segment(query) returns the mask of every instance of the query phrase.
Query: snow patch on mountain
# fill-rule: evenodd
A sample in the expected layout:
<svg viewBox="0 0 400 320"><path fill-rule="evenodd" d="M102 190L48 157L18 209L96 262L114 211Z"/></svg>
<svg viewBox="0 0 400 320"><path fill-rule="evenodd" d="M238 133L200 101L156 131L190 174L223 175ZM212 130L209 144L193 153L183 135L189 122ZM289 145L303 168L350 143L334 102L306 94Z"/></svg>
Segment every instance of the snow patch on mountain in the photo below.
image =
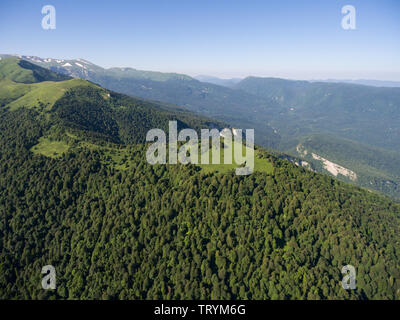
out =
<svg viewBox="0 0 400 320"><path fill-rule="evenodd" d="M75 60L77 60L78 61L85 64L92 64L92 63L83 59L79 58Z"/></svg>

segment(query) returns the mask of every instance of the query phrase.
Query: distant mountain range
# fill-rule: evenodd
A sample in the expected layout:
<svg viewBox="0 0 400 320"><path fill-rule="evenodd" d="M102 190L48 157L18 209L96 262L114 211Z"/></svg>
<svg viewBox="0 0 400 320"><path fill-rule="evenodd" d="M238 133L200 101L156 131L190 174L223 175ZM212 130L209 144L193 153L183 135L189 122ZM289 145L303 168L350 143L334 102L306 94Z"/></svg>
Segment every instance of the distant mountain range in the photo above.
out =
<svg viewBox="0 0 400 320"><path fill-rule="evenodd" d="M335 79L326 79L324 80L309 80L309 82L317 82L340 83L358 84L362 85L381 87L400 87L400 81L391 81L377 80L359 79L355 80ZM203 82L207 82L223 86L229 87L233 87L245 78L232 78L228 79L211 76L203 75L193 77L196 79ZM289 80L288 78L284 80Z"/></svg>
<svg viewBox="0 0 400 320"><path fill-rule="evenodd" d="M193 77L196 79L203 82L206 82L218 85L229 87L231 87L235 85L240 82L244 78L236 78L224 79L216 77L204 75L200 75Z"/></svg>
<svg viewBox="0 0 400 320"><path fill-rule="evenodd" d="M332 79L329 79L325 80L313 80L309 82L321 82L340 83L344 83L357 84L369 86L382 87L400 87L400 81L394 81L374 80L363 79L353 80L342 80Z"/></svg>
<svg viewBox="0 0 400 320"><path fill-rule="evenodd" d="M130 68L115 68L105 69L82 59L68 60L22 56L21 58L61 74L68 76L87 79L108 89L134 96L181 106L195 113L222 121L241 128L254 128L256 133L256 143L288 154L306 161L315 170L328 173L346 181L383 192L400 200L400 176L390 163L400 161L400 88L378 87L347 83L300 81L271 78L248 77L242 80L238 79L225 80L206 76L198 77L201 81L183 74L142 71ZM308 151L307 157L300 151L303 145ZM353 179L342 172L354 172ZM341 167L347 170L326 169L333 166L337 168ZM341 149L341 157L336 153L337 149ZM325 148L317 147L324 141ZM376 159L377 154L381 155L382 161ZM327 160L334 164L329 166Z"/></svg>

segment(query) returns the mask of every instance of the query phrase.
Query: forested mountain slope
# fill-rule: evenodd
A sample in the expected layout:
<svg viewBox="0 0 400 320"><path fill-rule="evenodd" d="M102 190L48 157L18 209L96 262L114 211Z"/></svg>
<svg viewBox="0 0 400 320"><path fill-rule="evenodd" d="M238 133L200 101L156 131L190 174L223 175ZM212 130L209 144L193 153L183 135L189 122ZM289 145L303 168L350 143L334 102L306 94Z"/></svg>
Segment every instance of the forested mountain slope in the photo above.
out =
<svg viewBox="0 0 400 320"><path fill-rule="evenodd" d="M360 179L350 179L338 174L339 179L379 191L396 199L400 199L397 175L389 171L390 166L383 168L368 164L367 170L358 165L352 154L361 154L357 151L364 145L369 151L379 149L384 158L400 151L400 88L384 88L342 83L329 83L286 80L282 79L249 77L241 81L235 79L224 81L207 77L200 77L201 82L182 74L143 71L130 68L115 68L105 69L83 59L68 60L22 56L26 60L59 73L90 80L110 89L131 95L163 101L183 106L194 112L218 119L240 128L254 128L256 133L255 138L257 144L299 157L303 157L295 149L309 135L314 135L313 141L328 134L335 141L352 140L346 144L348 149L340 147L343 153L339 160L334 153L324 152L324 159L355 173ZM317 163L313 170L332 174ZM207 81L229 86L229 88L209 83Z"/></svg>
<svg viewBox="0 0 400 320"><path fill-rule="evenodd" d="M233 170L222 173L207 171L196 165L149 165L144 157L147 146L143 143L143 134L150 127L156 125L163 128L169 119L176 118L182 126L203 127L214 123L181 110L173 110L111 92L89 83L68 89L51 105L36 103L11 109L9 102L0 108L0 297L22 299L314 299L400 299L400 206L387 198L296 166L259 149L257 155L272 166L272 170L255 172L248 176L236 176ZM57 270L57 290L41 290L41 267L52 264ZM349 263L357 269L357 290L343 290L341 268Z"/></svg>

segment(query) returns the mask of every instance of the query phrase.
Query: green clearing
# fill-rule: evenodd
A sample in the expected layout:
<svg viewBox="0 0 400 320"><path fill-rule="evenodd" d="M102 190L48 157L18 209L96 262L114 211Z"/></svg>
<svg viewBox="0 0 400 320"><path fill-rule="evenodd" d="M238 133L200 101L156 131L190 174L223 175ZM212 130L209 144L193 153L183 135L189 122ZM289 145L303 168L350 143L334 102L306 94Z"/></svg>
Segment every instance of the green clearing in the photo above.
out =
<svg viewBox="0 0 400 320"><path fill-rule="evenodd" d="M247 155L247 151L251 149L245 146L245 145L234 142L233 147L225 142L224 144L224 148L220 148L220 159L219 164L212 164L212 149L210 148L207 152L209 159L209 164L199 164L203 171L207 173L213 172L224 173L234 170L241 166L235 162L234 156L234 152L236 147L242 148L242 155ZM254 172L265 172L270 174L273 173L273 167L272 163L267 160L262 158L260 153L256 150L254 150ZM232 156L232 163L225 163L225 153L226 149ZM199 162L201 161L201 157L199 153Z"/></svg>
<svg viewBox="0 0 400 320"><path fill-rule="evenodd" d="M101 146L85 141L79 141L79 148L87 148L91 150L101 150L103 154L103 160L102 162L113 167L118 170L126 170L134 166L134 161L131 160L131 154L133 149L127 148L118 148ZM234 142L234 148L227 144L224 145L224 148L220 148L220 159L219 164L212 164L212 149L210 148L207 152L209 160L209 164L201 164L201 156L199 151L198 158L199 166L203 172L208 173L216 172L219 173L226 173L240 167L240 165L234 161L234 149L236 146L242 148L242 155L246 155L246 153L249 148L241 144ZM254 172L264 172L269 174L273 174L273 164L262 156L258 150L254 150ZM225 154L225 149L232 153L232 163L224 164ZM77 137L70 133L66 133L70 137ZM146 153L146 148L141 151ZM168 158L168 150L167 152L167 160Z"/></svg>
<svg viewBox="0 0 400 320"><path fill-rule="evenodd" d="M36 154L40 154L46 156L46 157L57 158L68 151L70 147L66 142L62 141L53 141L47 138L42 137L39 139L39 143L31 148L31 151Z"/></svg>
<svg viewBox="0 0 400 320"><path fill-rule="evenodd" d="M95 144L87 141L81 140L77 135L70 132L66 132L66 136L75 140L76 148L84 148L101 152L101 162L118 170L126 170L135 166L133 153L140 152L146 153L147 148L133 145L129 147L119 148L115 145L104 146ZM220 159L219 164L212 164L212 149L210 148L206 153L209 160L209 164L201 164L200 146L198 157L199 167L206 173L227 173L241 166L234 161L234 150L237 146L242 148L242 155L245 155L249 148L235 141L233 149L230 144L225 143L224 146L219 148L220 154ZM41 137L39 143L31 149L32 152L50 157L55 158L70 150L68 143L63 141L53 141L47 138ZM261 152L254 150L254 172L264 172L269 174L273 174L273 164L262 156ZM230 152L232 155L232 163L224 163L225 157L225 152Z"/></svg>

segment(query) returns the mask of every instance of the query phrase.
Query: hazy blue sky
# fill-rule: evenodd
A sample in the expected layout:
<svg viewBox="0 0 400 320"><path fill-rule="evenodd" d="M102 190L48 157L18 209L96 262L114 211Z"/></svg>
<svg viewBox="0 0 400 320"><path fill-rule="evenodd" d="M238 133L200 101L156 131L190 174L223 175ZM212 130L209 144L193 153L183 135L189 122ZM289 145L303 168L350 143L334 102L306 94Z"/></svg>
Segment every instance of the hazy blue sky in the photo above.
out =
<svg viewBox="0 0 400 320"><path fill-rule="evenodd" d="M50 0L41 1L31 0L22 1L0 0L0 53L12 53L58 58L83 58L105 67L117 66L151 70L180 72L192 75L205 74L227 77L254 75L304 79L344 78L349 79L361 78L395 80L400 81L400 0L348 0L344 1L328 0L319 1L297 0L262 1L248 0L153 0L132 1L66 0L62 1ZM41 26L42 15L41 8L48 3L56 7L56 30L43 30ZM356 8L356 30L344 30L341 26L342 15L341 8L349 3Z"/></svg>

